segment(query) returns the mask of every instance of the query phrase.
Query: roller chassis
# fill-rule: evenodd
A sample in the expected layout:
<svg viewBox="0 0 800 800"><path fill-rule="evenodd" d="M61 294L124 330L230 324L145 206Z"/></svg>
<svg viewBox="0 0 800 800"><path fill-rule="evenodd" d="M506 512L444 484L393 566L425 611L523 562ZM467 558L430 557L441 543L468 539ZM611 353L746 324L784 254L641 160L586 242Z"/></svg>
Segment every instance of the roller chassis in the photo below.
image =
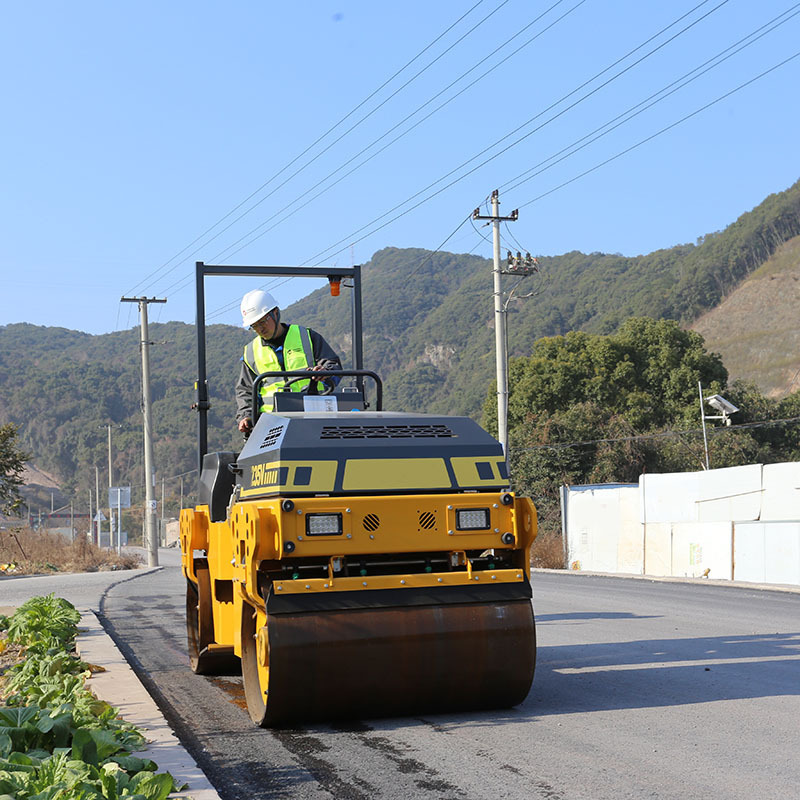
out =
<svg viewBox="0 0 800 800"><path fill-rule="evenodd" d="M469 419L379 412L278 412L261 416L241 454L201 455L201 502L193 509L182 509L180 524L182 567L186 582L187 637L192 671L199 674L242 673L248 710L254 723L268 728L311 719L378 716L514 706L527 696L535 670L536 647L530 583L529 550L538 530L534 503L509 491L501 445Z"/></svg>

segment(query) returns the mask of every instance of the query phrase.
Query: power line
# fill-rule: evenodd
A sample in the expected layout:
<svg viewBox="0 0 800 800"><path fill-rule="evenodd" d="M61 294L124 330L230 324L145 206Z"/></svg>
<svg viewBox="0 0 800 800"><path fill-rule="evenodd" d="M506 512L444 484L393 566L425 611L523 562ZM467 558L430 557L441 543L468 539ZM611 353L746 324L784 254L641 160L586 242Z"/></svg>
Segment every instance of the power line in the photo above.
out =
<svg viewBox="0 0 800 800"><path fill-rule="evenodd" d="M369 228L456 173L546 113L554 108L673 27L710 0L703 1L577 87L469 159L395 206L326 248L315 254L303 263L308 263L319 260L323 255L329 258L342 252L344 248L332 250L345 242L359 242L390 224L457 183L509 150L540 129L573 108L665 46L726 4L730 0L725 0L639 59L552 117L530 132L487 159L409 208L354 241L353 237Z"/></svg>
<svg viewBox="0 0 800 800"><path fill-rule="evenodd" d="M693 429L661 431L656 433L642 434L620 437L612 437L588 440L537 445L523 448L517 447L511 448L511 452L530 452L543 449L556 450L587 446L606 443L613 443L673 437L689 434L702 434L702 427ZM775 420L766 420L727 426L719 428L712 428L708 431L715 436L732 430L761 428L800 422L800 416L788 418Z"/></svg>
<svg viewBox="0 0 800 800"><path fill-rule="evenodd" d="M678 120L670 125L669 125L652 135L642 140L636 144L626 149L606 160L595 166L590 169L583 172L567 181L564 182L558 186L542 194L531 200L524 203L519 206L520 208L531 204L554 192L563 187L572 183L580 178L585 176L607 164L615 160L628 153L651 140L662 134L679 125L685 121L695 116L703 111L720 102L728 97L744 88L758 80L764 77L768 74L779 68L787 63L800 56L800 50L798 52L781 62L768 69L751 79L741 84L735 88L717 98L691 113ZM455 183L458 181L454 181L436 192L424 200L412 207L412 208L408 209L387 222L380 226L370 233L355 240L356 243L362 240L373 233L389 224L399 218L408 213L412 210L428 200L429 199ZM791 16L776 25L771 29L763 34L761 34L762 36L770 32L780 25L797 15L796 14L792 14ZM798 6L793 6L781 15L775 18L776 19L788 13ZM721 63L725 60L731 56L736 53L732 53L727 56L718 63ZM749 43L740 48L734 52L739 52L744 46L748 46L753 42L749 42ZM341 249L333 253L330 255L335 255L343 251ZM721 54L727 52L724 49L722 52L713 58L716 58ZM596 130L603 130L601 129L606 126L600 126L602 127ZM697 77L699 77L699 74L694 78L690 79L693 80ZM762 30L759 27L756 32ZM674 84L669 84L667 88L668 88ZM699 67L695 69L700 69L703 65ZM546 163L549 159L541 163ZM771 24L772 20L770 23L766 23L767 25ZM678 81L682 80L684 78L680 78ZM737 45L733 45L730 47L734 47ZM631 107L635 109L637 106ZM717 67L717 64L712 65ZM691 72L686 74L691 75ZM751 37L754 34L750 34ZM760 36L756 38L762 38ZM756 42L756 39L752 40ZM606 123L607 126L610 123ZM582 140L576 140L579 142ZM577 153L577 150L573 151ZM571 153L567 155L573 155ZM641 113L640 111L636 114ZM681 86L677 88L682 88ZM627 119L623 121L628 121ZM619 127L618 125L614 127ZM590 136L592 134L587 134ZM562 158L558 160L563 160ZM633 117L628 118L632 119ZM745 37L745 39L747 38L749 37ZM709 67L709 69L711 68L713 67ZM687 81L687 83L689 82L691 81ZM606 131L606 133L608 132L610 131ZM493 156L493 158L497 156ZM462 176L462 178L464 177L466 176ZM583 149L582 148L577 149ZM739 40L742 41L744 40ZM709 62L704 62L707 63ZM707 71L709 70L704 70ZM699 73L702 74L704 73ZM685 85L687 84L682 84ZM665 90L660 90L663 91ZM660 98L663 99L665 98ZM647 101L642 101L645 102ZM646 109L641 109L644 110ZM627 113L629 112L624 112ZM632 115L635 116L637 115ZM614 118L617 119L619 118ZM364 226L367 227L369 226Z"/></svg>
<svg viewBox="0 0 800 800"><path fill-rule="evenodd" d="M445 245L471 217L471 213L456 226L456 227L435 250L430 253L414 268L405 275L406 280L407 279L416 273L424 266L432 260L433 256L437 254Z"/></svg>
<svg viewBox="0 0 800 800"><path fill-rule="evenodd" d="M629 153L648 142L697 115L790 62L800 55L800 50L777 64L699 108L642 140L570 179L526 202L519 205L520 208L530 205L608 164Z"/></svg>
<svg viewBox="0 0 800 800"><path fill-rule="evenodd" d="M691 83L798 15L800 11L795 11L800 5L797 3L779 15L677 79L579 139L503 184L499 188L511 191L583 149ZM580 148L575 146L584 141ZM764 29L771 25L768 31ZM786 17L778 22L781 17Z"/></svg>
<svg viewBox="0 0 800 800"><path fill-rule="evenodd" d="M301 153L289 162L230 211L163 264L143 279L134 289L139 287L175 259L179 257L237 211L292 166L397 77L449 32L485 0L479 0L475 4L394 74L318 138ZM260 204L351 132L416 79L510 1L503 0L498 6L452 44L346 131L338 137L277 187L207 241L199 249L188 255L167 271L165 275L171 272L210 243Z"/></svg>
<svg viewBox="0 0 800 800"><path fill-rule="evenodd" d="M335 181L277 220L269 227L236 249L232 249L265 226L271 218L265 220L211 258L215 262L228 260L304 208L383 152L504 63L583 4L587 0L579 0L579 2L524 43L512 53L503 59L378 150L362 161ZM324 183L395 130L446 91L516 38L565 0L558 0L528 24L468 70L398 123L372 142L343 164L288 203L287 207L297 203ZM178 280L182 288L191 284L192 276ZM233 301L225 307L229 308L234 305ZM165 292L177 284L172 284Z"/></svg>
<svg viewBox="0 0 800 800"><path fill-rule="evenodd" d="M276 221L268 228L227 256L229 258L256 241L264 235L301 210L393 145L458 97L472 87L553 27L588 0L579 0L579 2L504 58L379 149L307 201ZM428 105L523 33L565 0L558 0L527 25L437 93L342 164L319 181L288 203L287 207L297 203L412 118ZM258 231L270 222L271 216L246 233L214 257L214 261L218 260L228 251Z"/></svg>
<svg viewBox="0 0 800 800"><path fill-rule="evenodd" d="M410 270L404 277L406 280L410 277L415 274L431 260L464 225L467 221L471 219L471 213L458 224L454 230L441 242L435 250L427 254L427 256L420 260L417 266ZM232 309L238 301L232 301L232 302L211 312L208 316L209 319L216 317ZM283 284L294 278L289 278L282 282Z"/></svg>
<svg viewBox="0 0 800 800"><path fill-rule="evenodd" d="M452 186L520 142L539 129L618 78L717 10L730 0L723 0L716 6L667 40L562 111L532 131L456 179L409 208L355 240L351 238L372 226L461 169L517 132L616 66L689 16L698 9L707 4L711 0L703 0L698 4L586 81L530 119L507 134L471 158L380 216L303 262L305 264L318 260L325 253L327 258L337 255L353 244L363 240L405 215ZM347 243L344 247L332 252L327 252L343 243ZM187 285L192 281L190 276L183 285ZM257 239L253 239L242 247L253 243ZM238 250L228 256L234 255Z"/></svg>
<svg viewBox="0 0 800 800"><path fill-rule="evenodd" d="M514 236L507 222L503 224L509 236L515 244L519 250L525 250L525 249Z"/></svg>
<svg viewBox="0 0 800 800"><path fill-rule="evenodd" d="M561 184L553 189L519 206L521 208L534 202L573 182L618 158L659 135L676 126L687 119L705 110L709 107L717 103L743 88L749 84L759 79L765 75L797 57L799 53L794 55L763 73L737 87L737 88L726 93L720 97L678 121L647 138L635 145L610 158L590 169ZM355 244L370 236L398 219L414 210L426 202L439 194L457 183L512 147L519 143L528 136L535 131L531 132L484 161L479 164L475 167L429 195L411 207L393 217L387 221L357 239L353 240ZM392 209L361 228L353 233L357 233L367 228L393 211L399 208L407 202L408 200ZM315 259L324 253L327 253L327 258L342 252L342 248L331 252L326 251L322 251L313 257ZM334 247L346 240L341 240L330 247ZM437 181L425 188L430 188L440 181ZM597 90L594 90L581 99L584 99ZM725 3L722 3L714 9L711 13ZM419 196L423 191L417 193L414 197ZM448 174L451 174L459 168L457 168ZM614 77L619 77L623 72ZM543 126L539 126L536 130L540 129ZM556 117L552 117L550 121Z"/></svg>

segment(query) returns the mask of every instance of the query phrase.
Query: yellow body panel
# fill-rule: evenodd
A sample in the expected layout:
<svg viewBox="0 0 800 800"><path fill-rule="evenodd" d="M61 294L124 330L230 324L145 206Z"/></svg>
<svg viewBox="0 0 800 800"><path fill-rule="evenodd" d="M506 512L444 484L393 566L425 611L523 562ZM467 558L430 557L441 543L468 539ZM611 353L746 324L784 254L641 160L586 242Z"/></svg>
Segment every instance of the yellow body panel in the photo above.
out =
<svg viewBox="0 0 800 800"><path fill-rule="evenodd" d="M281 461L262 463L250 467L250 478L253 488L241 491L241 497L245 498L263 494L265 488L279 488L287 492L294 492L298 491L320 493L333 492L338 465L336 460L321 460L319 461ZM284 471L286 476L285 480L280 480ZM298 475L298 467L303 471Z"/></svg>
<svg viewBox="0 0 800 800"><path fill-rule="evenodd" d="M348 459L346 463L342 487L344 491L358 492L363 491L394 491L406 489L449 489L452 485L444 459L440 458L418 458L416 459Z"/></svg>
<svg viewBox="0 0 800 800"><path fill-rule="evenodd" d="M322 591L359 591L365 589L408 589L447 586L464 586L474 582L514 583L522 580L524 571L520 569L510 570L484 570L479 575L471 572L452 572L444 573L385 575L357 577L303 579L288 581L276 581L274 585L276 591L286 594L305 594Z"/></svg>
<svg viewBox="0 0 800 800"><path fill-rule="evenodd" d="M234 504L228 521L211 523L207 506L181 511L181 538L183 573L190 580L196 583L195 558L206 557L211 575L214 631L217 646L233 646L235 654L241 656L241 619L243 603L264 611L265 601L258 590L259 566L265 562L274 564L288 558L292 563L307 558L330 563L328 578L274 581L273 588L285 594L468 585L478 582L501 583L521 582L529 578L529 551L537 531L536 511L529 498L515 498L508 493L480 493L294 498L289 509L283 508L283 497L242 500ZM332 565L336 557L404 554L446 553L466 568L458 571L335 577ZM475 570L465 552L513 550L512 568ZM338 535L308 535L305 521L309 514L341 514L343 532ZM455 526L457 509L488 509L490 524L488 530L462 531ZM514 542L504 544L502 535L511 533Z"/></svg>
<svg viewBox="0 0 800 800"><path fill-rule="evenodd" d="M480 457L470 456L468 457L452 457L450 461L459 486L493 486L506 480L500 473L500 464L505 463L505 459L501 456L489 457ZM492 473L482 477L479 471L479 465L485 465L484 469Z"/></svg>

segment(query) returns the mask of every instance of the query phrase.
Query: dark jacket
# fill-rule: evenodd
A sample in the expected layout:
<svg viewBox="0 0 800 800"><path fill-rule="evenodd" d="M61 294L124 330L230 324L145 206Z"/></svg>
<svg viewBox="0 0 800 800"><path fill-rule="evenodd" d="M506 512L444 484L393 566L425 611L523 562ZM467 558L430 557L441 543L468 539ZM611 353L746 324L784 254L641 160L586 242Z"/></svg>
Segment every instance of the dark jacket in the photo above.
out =
<svg viewBox="0 0 800 800"><path fill-rule="evenodd" d="M253 419L252 406L252 391L255 374L241 358L241 365L240 373L235 388L236 402L237 406L236 415L237 423L245 418ZM338 356L320 334L308 328L311 341L315 364L331 369L341 369L341 362ZM261 340L264 344L269 345L274 350L282 368L284 364L283 355L283 345L286 335L285 329L280 336L273 340ZM282 323L286 325L288 330L289 323Z"/></svg>

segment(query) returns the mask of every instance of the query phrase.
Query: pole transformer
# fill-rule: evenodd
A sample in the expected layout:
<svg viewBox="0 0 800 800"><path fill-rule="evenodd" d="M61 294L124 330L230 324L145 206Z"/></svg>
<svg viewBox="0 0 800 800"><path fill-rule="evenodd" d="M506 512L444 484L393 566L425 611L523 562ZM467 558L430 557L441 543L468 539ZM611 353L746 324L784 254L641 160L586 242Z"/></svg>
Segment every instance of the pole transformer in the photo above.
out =
<svg viewBox="0 0 800 800"><path fill-rule="evenodd" d="M513 210L510 216L505 217L499 216L499 190L494 190L491 196L492 212L491 216L481 216L478 207L473 213L473 220L488 220L492 222L493 230L493 288L494 304L496 360L498 438L503 448L503 452L507 457L508 441L507 423L508 417L508 389L506 319L501 282L500 243L500 221L512 222L518 220L518 210Z"/></svg>
<svg viewBox="0 0 800 800"><path fill-rule="evenodd" d="M149 303L166 303L166 299L139 297L130 298L122 297L120 302L135 302L139 304L141 335L140 347L142 360L142 380L144 447L145 496L146 547L148 551L148 567L158 566L158 541L156 532L157 512L157 502L155 498L155 472L152 442L152 411L150 387L149 338L147 308Z"/></svg>

